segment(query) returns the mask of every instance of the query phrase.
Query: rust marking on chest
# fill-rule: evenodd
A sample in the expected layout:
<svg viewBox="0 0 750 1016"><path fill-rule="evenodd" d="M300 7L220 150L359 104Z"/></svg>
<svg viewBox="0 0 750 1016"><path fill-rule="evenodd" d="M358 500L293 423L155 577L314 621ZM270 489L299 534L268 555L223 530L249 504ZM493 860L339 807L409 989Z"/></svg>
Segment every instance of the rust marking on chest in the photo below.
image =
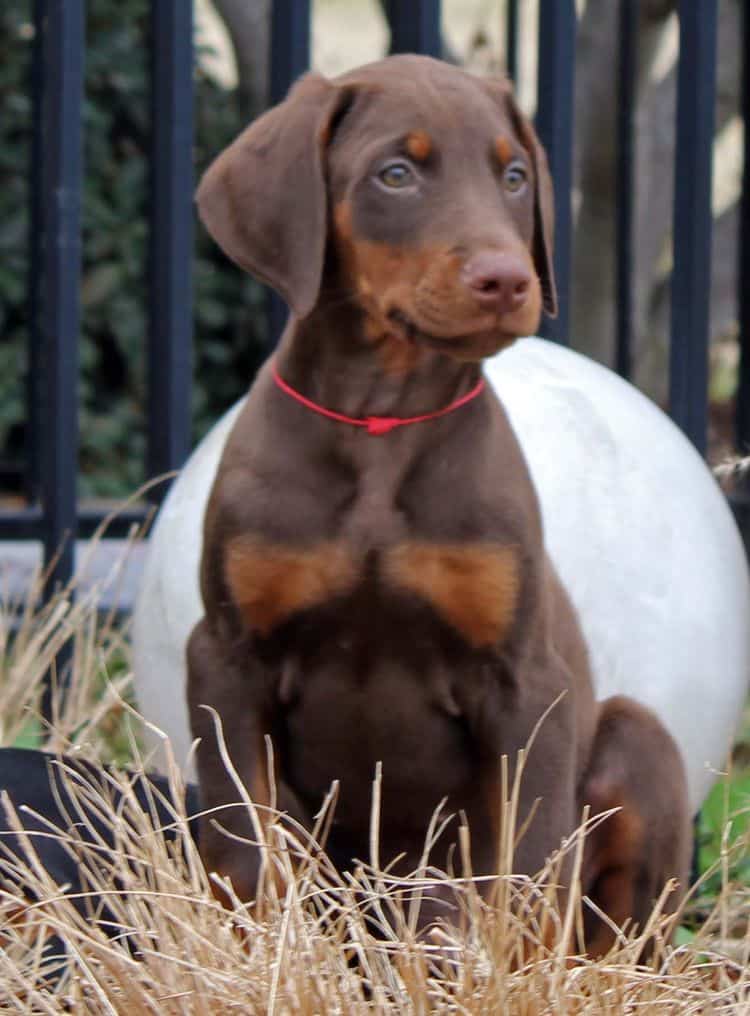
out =
<svg viewBox="0 0 750 1016"><path fill-rule="evenodd" d="M355 585L359 571L350 550L332 541L321 542L311 547L300 548L264 543L256 538L240 537L230 542L225 550L224 565L225 578L233 601L250 627L265 636L297 611L310 608L348 591Z"/></svg>
<svg viewBox="0 0 750 1016"><path fill-rule="evenodd" d="M428 601L438 614L461 634L473 648L482 648L502 643L511 627L516 614L520 588L520 564L516 547L484 543L458 544L435 544L414 542L399 545L386 553L383 569L385 579L394 585L412 592Z"/></svg>

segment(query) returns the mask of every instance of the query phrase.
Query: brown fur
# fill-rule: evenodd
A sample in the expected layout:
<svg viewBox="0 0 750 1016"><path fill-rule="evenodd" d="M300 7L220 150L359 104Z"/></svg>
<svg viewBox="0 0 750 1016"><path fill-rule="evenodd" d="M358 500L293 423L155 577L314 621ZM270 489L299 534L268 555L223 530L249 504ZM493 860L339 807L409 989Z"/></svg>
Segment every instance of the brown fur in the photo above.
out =
<svg viewBox="0 0 750 1016"><path fill-rule="evenodd" d="M417 130L409 134L406 143L406 149L408 154L414 159L419 162L425 162L429 157L432 150L432 142L429 135L424 130Z"/></svg>
<svg viewBox="0 0 750 1016"><path fill-rule="evenodd" d="M690 821L684 794L675 792L685 778L678 748L651 712L624 696L615 696L601 703L591 761L582 791L593 815L615 808L620 809L600 825L586 841L583 881L600 906L618 926L629 920L642 928L648 919L651 901L657 897L669 877L688 871L690 840L686 833ZM593 956L604 954L615 941L612 930L592 914L587 915L587 945ZM679 893L675 892L669 906L674 909Z"/></svg>
<svg viewBox="0 0 750 1016"><path fill-rule="evenodd" d="M419 864L427 822L440 801L470 821L472 870L478 875L496 872L499 826L499 757L514 760L553 701L524 772L519 822L538 806L514 856L515 870L533 874L577 823L584 803L600 812L612 799L623 804L621 817L603 824L588 848L583 888L620 920L642 918L667 876L685 877L688 836L684 776L675 746L653 715L625 699L595 705L586 648L575 612L545 553L539 505L521 450L503 408L489 389L453 413L376 436L317 415L278 390L267 365L260 371L225 448L206 514L201 582L205 612L188 646L188 697L205 807L217 807L238 797L219 757L209 705L219 713L235 766L262 806L272 791L258 771L266 765L265 736L273 741L279 806L308 828L332 780L341 781L337 817L327 847L342 868L369 854L370 785L377 761L383 764L380 859L405 873ZM536 330L541 309L555 313L552 189L544 153L505 81L485 81L425 57L393 57L329 81L311 74L219 156L200 184L198 202L203 221L231 258L279 290L293 310L276 355L281 376L310 400L346 416L415 416L441 409L477 386L481 358ZM205 861L252 897L259 872L259 855L205 822L200 843ZM505 257L531 275L522 300L508 301L503 290ZM512 193L503 187L499 158L523 164L527 180ZM243 809L231 809L225 823L235 837L254 835ZM433 857L447 864L457 834L452 823ZM602 929L591 919L588 944L603 949ZM397 186L379 176L396 161L400 166ZM438 913L424 906L423 925ZM474 257L486 268L466 271Z"/></svg>
<svg viewBox="0 0 750 1016"><path fill-rule="evenodd" d="M253 538L239 537L227 545L225 556L226 582L231 595L247 625L265 636L296 612L313 607L350 589L356 583L357 573L350 551L332 541L307 549L260 544Z"/></svg>
<svg viewBox="0 0 750 1016"><path fill-rule="evenodd" d="M517 238L509 237L504 247L530 266L531 287L525 304L516 311L505 313L498 331L491 312L478 315L475 301L461 280L462 257L448 244L424 246L411 236L397 244L375 243L357 234L353 226L351 205L343 202L334 209L334 236L342 264L369 315L370 337L388 347L395 342L412 352L408 367L414 367L427 351L405 339L402 326L390 317L394 307L413 321L424 323L432 338L455 345L454 355L477 360L509 344L519 335L532 333L538 325L542 304L541 287L533 265L531 253Z"/></svg>
<svg viewBox="0 0 750 1016"><path fill-rule="evenodd" d="M395 547L387 553L385 567L387 580L410 590L426 601L475 648L501 646L513 621L518 604L519 588L519 564L513 548L483 544L471 545L407 544Z"/></svg>
<svg viewBox="0 0 750 1016"><path fill-rule="evenodd" d="M512 156L512 148L509 139L503 135L499 135L495 141L495 151L501 168L505 168L510 163Z"/></svg>

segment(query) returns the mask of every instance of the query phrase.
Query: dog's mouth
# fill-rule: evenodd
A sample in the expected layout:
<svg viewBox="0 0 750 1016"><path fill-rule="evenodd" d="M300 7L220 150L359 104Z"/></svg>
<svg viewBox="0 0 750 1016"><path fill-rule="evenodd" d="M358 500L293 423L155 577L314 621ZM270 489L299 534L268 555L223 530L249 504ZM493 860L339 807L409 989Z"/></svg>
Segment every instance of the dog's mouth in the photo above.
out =
<svg viewBox="0 0 750 1016"><path fill-rule="evenodd" d="M404 340L410 343L415 343L421 333L414 322L402 311L398 309L393 309L388 312L387 317L388 321L393 327L393 333L396 337Z"/></svg>
<svg viewBox="0 0 750 1016"><path fill-rule="evenodd" d="M387 318L392 328L392 334L397 338L412 345L424 345L458 359L479 359L491 355L520 336L515 333L504 331L499 321L488 328L485 319L478 328L466 330L458 330L455 334L445 335L438 335L417 324L412 318L399 308L393 308L387 313Z"/></svg>

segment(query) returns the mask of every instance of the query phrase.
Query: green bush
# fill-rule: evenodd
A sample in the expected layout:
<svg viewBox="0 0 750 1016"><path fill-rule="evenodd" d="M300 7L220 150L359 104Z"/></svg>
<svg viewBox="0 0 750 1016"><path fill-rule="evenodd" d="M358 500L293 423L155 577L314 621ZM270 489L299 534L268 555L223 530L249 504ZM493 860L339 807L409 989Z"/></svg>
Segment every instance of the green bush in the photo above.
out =
<svg viewBox="0 0 750 1016"><path fill-rule="evenodd" d="M89 0L87 5L84 131L85 182L83 199L82 330L80 349L80 428L79 487L81 495L118 496L131 492L145 477L147 296L149 95L149 0ZM0 461L22 466L27 438L25 387L28 364L28 316L27 303L29 169L31 126L29 79L32 43L29 0L6 0L0 11L0 165L3 183L0 193ZM262 290L228 262L200 229L196 230L194 268L194 340L193 435L196 440L247 385L266 348ZM195 176L241 127L236 98L196 69L195 84Z"/></svg>

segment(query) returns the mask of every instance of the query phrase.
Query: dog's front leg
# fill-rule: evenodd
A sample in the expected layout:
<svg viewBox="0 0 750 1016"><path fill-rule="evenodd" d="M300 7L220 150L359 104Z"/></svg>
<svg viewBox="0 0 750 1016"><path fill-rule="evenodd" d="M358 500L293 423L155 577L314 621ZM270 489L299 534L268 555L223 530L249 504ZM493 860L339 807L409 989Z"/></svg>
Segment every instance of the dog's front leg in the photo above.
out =
<svg viewBox="0 0 750 1016"><path fill-rule="evenodd" d="M475 820L479 836L473 834L475 871L534 875L542 870L564 839L576 826L575 793L576 717L571 687L573 679L568 667L557 654L539 651L520 672L517 689L509 692L498 679L489 683L481 697L473 703L470 696L464 700L466 717L480 765L476 782L478 797Z"/></svg>
<svg viewBox="0 0 750 1016"><path fill-rule="evenodd" d="M233 891L239 899L247 901L255 898L263 861L259 840L267 840L266 831L276 814L269 810L274 802L278 809L291 811L297 819L305 821L291 791L275 778L265 738L272 733L274 720L275 684L272 673L255 656L250 648L240 654L212 632L205 618L193 630L187 648L188 678L187 694L193 737L199 739L197 762L203 815L200 822L200 852L207 870L231 879ZM229 759L254 805L255 814L242 800L243 796L222 756L217 728L217 714ZM228 902L222 891L214 889L218 899ZM276 868L272 863L267 875L276 878Z"/></svg>

